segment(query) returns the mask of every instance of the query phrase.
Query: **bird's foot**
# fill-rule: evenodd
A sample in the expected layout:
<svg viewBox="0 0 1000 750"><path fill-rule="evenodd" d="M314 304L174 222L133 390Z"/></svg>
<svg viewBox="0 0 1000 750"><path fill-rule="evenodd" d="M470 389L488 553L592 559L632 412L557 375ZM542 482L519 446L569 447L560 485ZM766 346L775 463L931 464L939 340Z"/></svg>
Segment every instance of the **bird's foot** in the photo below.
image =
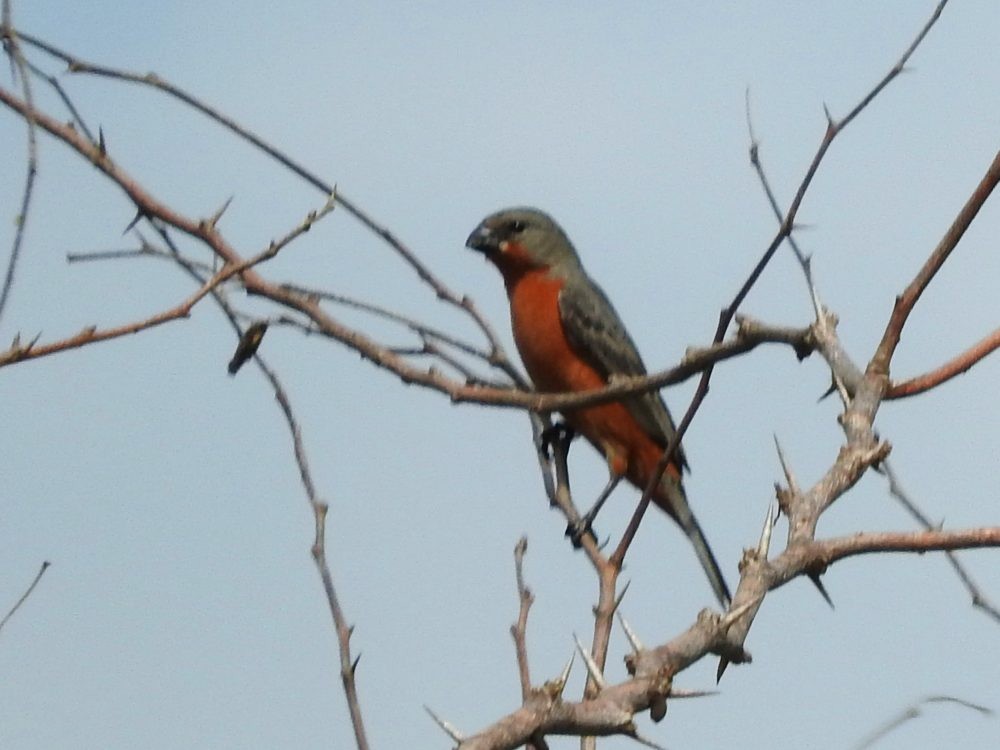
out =
<svg viewBox="0 0 1000 750"><path fill-rule="evenodd" d="M566 530L565 535L569 538L574 549L581 549L584 537L588 536L596 543L598 540L595 532L592 527L592 517L588 516L583 516L576 521L568 524Z"/></svg>
<svg viewBox="0 0 1000 750"><path fill-rule="evenodd" d="M573 440L575 436L575 430L565 421L559 420L541 433L541 449L547 458L551 458L551 453L550 449L557 443L563 443L567 444Z"/></svg>

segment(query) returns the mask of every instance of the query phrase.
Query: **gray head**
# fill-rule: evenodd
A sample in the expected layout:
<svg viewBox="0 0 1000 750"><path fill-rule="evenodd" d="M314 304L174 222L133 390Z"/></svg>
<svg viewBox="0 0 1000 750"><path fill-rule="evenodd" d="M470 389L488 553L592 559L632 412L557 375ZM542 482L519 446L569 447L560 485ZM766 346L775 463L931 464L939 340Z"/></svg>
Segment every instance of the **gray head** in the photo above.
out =
<svg viewBox="0 0 1000 750"><path fill-rule="evenodd" d="M556 270L579 269L580 262L576 252L562 228L548 215L534 208L519 207L502 210L487 216L469 236L466 242L467 247L482 252L505 274L517 271L521 272L534 268L548 268Z"/></svg>

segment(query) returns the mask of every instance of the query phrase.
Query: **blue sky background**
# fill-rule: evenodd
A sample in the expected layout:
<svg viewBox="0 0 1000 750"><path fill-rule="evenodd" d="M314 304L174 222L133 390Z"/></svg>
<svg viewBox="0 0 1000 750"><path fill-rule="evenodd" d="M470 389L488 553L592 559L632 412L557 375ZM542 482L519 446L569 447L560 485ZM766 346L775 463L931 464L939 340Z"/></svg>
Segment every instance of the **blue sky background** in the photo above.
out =
<svg viewBox="0 0 1000 750"><path fill-rule="evenodd" d="M18 25L87 59L165 76L237 119L322 175L400 236L453 287L472 295L509 343L505 301L497 272L462 244L483 215L510 204L536 204L558 217L625 319L650 368L661 369L711 337L717 317L774 233L774 222L748 162L743 93L749 85L761 154L786 204L823 134L823 104L841 116L885 73L927 19L933 3L394 3L65 3L15 3ZM261 375L250 367L231 380L224 370L235 341L220 313L206 300L187 319L129 338L10 368L0 373L0 610L6 611L46 558L53 567L0 637L0 746L5 748L352 747L327 606L309 555L312 525L281 416ZM328 554L359 652L361 697L374 747L445 747L448 741L423 712L426 703L469 734L519 705L519 687L508 627L517 614L511 549L522 532L530 536L526 573L537 597L528 630L534 679L555 677L571 652L573 632L589 637L597 585L584 557L571 551L542 492L523 413L462 405L399 382L338 345L274 327L262 348L291 393L321 493L330 503ZM942 556L861 558L836 565L824 580L838 607L832 613L805 581L769 596L747 640L755 663L729 671L716 698L673 703L662 725L641 718L641 731L668 747L848 748L913 700L940 692L1000 709L998 626L977 612ZM842 340L859 363L867 361L893 303L967 198L1000 144L1000 4L954 0L902 76L836 141L799 215L822 298L839 315ZM711 393L686 439L689 496L733 584L742 548L754 544L780 471L771 436L778 435L802 484L811 484L834 459L842 439L824 365L815 357L799 364L786 349L766 348L717 369ZM41 333L43 341L140 318L177 303L193 289L185 275L158 260L66 265L65 253L136 246L122 231L134 214L129 201L85 162L43 137L38 185L14 295L0 325L0 342ZM296 225L323 197L211 123L155 92L104 80L61 76L91 126L102 125L112 157L160 198L189 215L206 217L235 195L221 227L247 256ZM997 524L998 357L928 395L885 405L877 422L902 480L929 515L955 527ZM1000 210L994 197L921 301L904 334L892 374L905 378L936 366L993 329L1000 318ZM385 245L337 211L263 270L272 279L303 282L384 304L474 338L470 322L441 305ZM647 644L678 634L712 598L688 545L667 518L649 516L629 556L624 612ZM939 705L884 740L879 748L989 747L1000 741L1000 721ZM822 519L821 535L912 527L879 476L867 476ZM774 324L806 325L812 312L798 267L783 249L745 304L744 311ZM0 248L10 248L24 174L24 124L1 112ZM582 443L572 451L573 486L582 503L604 484L604 462ZM961 555L988 595L1000 600L1000 568L995 551ZM619 490L597 527L618 539L636 493ZM685 688L712 686L715 663L704 662L677 679ZM624 638L615 633L607 677L623 680ZM692 382L665 391L675 414L682 412L694 388ZM385 342L407 343L405 331L365 322ZM36 83L40 105L60 114L56 101ZM233 291L242 310L268 311Z"/></svg>

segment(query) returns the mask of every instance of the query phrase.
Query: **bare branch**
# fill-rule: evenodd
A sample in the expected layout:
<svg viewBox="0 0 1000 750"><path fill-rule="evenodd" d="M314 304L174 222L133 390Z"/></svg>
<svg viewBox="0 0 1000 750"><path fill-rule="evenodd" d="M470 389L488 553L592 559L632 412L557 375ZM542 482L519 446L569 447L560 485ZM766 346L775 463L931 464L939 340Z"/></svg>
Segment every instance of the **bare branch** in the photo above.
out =
<svg viewBox="0 0 1000 750"><path fill-rule="evenodd" d="M896 716L875 730L855 746L855 750L865 750L871 747L887 735L909 720L916 718L922 715L921 706L937 703L951 703L979 713L984 716L991 716L994 712L989 708L953 697L940 695L941 696L929 696L919 700L908 706Z"/></svg>
<svg viewBox="0 0 1000 750"><path fill-rule="evenodd" d="M946 233L907 288L896 300L893 311L878 348L868 368L881 375L888 375L890 362L910 313L923 292L948 258L1000 180L1000 151L998 151L980 182Z"/></svg>
<svg viewBox="0 0 1000 750"><path fill-rule="evenodd" d="M901 399L922 393L940 385L957 376L964 373L991 353L1000 347L1000 327L976 344L934 370L919 376L896 383L890 385L884 397L887 400Z"/></svg>
<svg viewBox="0 0 1000 750"><path fill-rule="evenodd" d="M17 219L17 225L3 284L0 290L0 319L2 317L13 286L17 266L24 238L38 166L37 137L37 128L34 113L33 96L28 68L19 46L17 33L13 28L11 16L11 6L9 0L4 1L2 11L2 21L0 21L0 36L4 50L11 60L13 66L19 73L24 99L27 105L27 111L24 118L27 124L27 166L20 210Z"/></svg>
<svg viewBox="0 0 1000 750"><path fill-rule="evenodd" d="M527 548L527 538L522 535L514 549L516 581L519 599L519 611L517 623L511 626L511 633L514 640L523 701L527 699L531 691L531 684L526 641L526 631L528 614L535 597L526 585L523 576L523 561Z"/></svg>
<svg viewBox="0 0 1000 750"><path fill-rule="evenodd" d="M310 472L300 429L285 391L273 370L258 356L256 362L272 387L291 434L295 458L300 472L300 477L314 515L315 527L315 536L311 551L316 566L320 575L338 637L342 681L351 718L358 750L368 750L368 744L355 679L358 658L352 658L350 644L353 627L348 625L334 586L325 551L325 527L328 505L318 497Z"/></svg>
<svg viewBox="0 0 1000 750"><path fill-rule="evenodd" d="M949 551L944 554L971 596L973 605L1000 624L1000 610L991 603L953 552ZM914 518L926 529L933 530L939 528L920 509L905 491L888 459L881 464L880 472L884 474L888 480L890 494L897 499L910 514Z"/></svg>

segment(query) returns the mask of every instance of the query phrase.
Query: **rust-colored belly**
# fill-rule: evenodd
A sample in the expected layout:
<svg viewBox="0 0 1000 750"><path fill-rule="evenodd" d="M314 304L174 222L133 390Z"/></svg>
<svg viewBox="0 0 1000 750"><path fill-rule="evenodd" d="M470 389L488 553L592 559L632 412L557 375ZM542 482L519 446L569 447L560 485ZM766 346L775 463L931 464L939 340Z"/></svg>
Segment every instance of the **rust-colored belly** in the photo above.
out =
<svg viewBox="0 0 1000 750"><path fill-rule="evenodd" d="M515 342L528 373L537 388L545 392L575 392L602 388L606 383L599 372L571 347L566 337L558 305L558 296L563 284L561 279L551 276L544 270L531 270L508 282L512 324ZM624 476L636 486L644 486L662 450L645 432L622 403L611 403L568 411L564 415L568 423L603 451L613 472Z"/></svg>

